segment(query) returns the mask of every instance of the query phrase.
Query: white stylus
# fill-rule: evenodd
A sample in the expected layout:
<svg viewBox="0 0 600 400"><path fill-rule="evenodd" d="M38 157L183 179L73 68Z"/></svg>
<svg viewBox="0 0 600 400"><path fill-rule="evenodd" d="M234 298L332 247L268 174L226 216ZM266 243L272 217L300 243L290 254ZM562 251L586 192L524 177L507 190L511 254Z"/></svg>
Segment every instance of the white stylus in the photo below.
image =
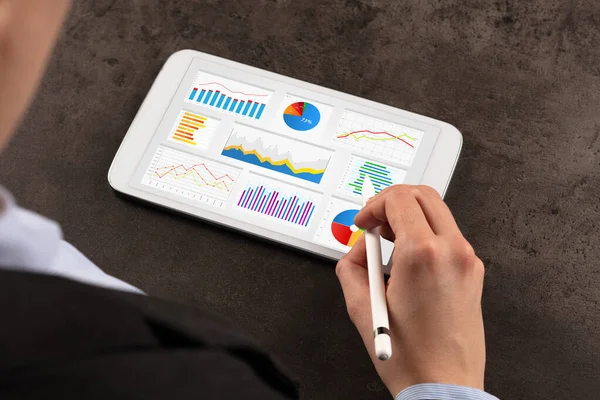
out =
<svg viewBox="0 0 600 400"><path fill-rule="evenodd" d="M382 360L386 360L390 358L392 354L392 350L389 326L389 320L386 300L380 233L380 227L365 231L369 285L374 336L375 352L378 359ZM363 208L369 199L375 196L375 190L372 182L367 174L362 185Z"/></svg>

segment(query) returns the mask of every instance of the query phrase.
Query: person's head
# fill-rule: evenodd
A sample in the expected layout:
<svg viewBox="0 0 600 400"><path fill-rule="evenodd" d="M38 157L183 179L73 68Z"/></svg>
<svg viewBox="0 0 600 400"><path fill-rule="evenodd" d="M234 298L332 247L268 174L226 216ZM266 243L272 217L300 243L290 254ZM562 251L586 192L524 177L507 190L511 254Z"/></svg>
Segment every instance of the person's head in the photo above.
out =
<svg viewBox="0 0 600 400"><path fill-rule="evenodd" d="M27 108L40 80L48 58L70 4L70 0L0 0L0 150L5 146L15 129L24 112Z"/></svg>

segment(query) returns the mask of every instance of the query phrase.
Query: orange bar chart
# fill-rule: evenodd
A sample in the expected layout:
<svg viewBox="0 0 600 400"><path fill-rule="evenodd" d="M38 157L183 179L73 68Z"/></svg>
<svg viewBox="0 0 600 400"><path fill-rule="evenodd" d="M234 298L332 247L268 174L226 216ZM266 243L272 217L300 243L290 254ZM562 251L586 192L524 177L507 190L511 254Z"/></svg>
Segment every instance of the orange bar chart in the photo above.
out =
<svg viewBox="0 0 600 400"><path fill-rule="evenodd" d="M170 136L170 140L192 146L196 146L206 148L210 141L219 122L218 120L188 111L182 110Z"/></svg>
<svg viewBox="0 0 600 400"><path fill-rule="evenodd" d="M176 130L173 134L173 139L179 141L192 145L196 146L197 144L194 138L194 134L200 129L204 129L205 127L206 118L189 112L184 112L180 122Z"/></svg>

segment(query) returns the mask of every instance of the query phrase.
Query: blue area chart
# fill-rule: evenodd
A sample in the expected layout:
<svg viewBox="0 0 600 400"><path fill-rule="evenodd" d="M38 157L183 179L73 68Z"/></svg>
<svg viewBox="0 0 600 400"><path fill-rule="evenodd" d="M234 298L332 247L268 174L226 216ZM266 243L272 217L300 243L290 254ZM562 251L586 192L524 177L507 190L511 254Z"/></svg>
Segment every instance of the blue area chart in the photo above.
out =
<svg viewBox="0 0 600 400"><path fill-rule="evenodd" d="M287 160L280 163L276 163L269 159L263 159L260 155L253 152L247 152L243 149L237 148L230 148L222 151L222 155L231 158L254 165L259 166L274 171L315 183L320 183L324 174L324 170L317 171L313 170L305 172L295 170Z"/></svg>
<svg viewBox="0 0 600 400"><path fill-rule="evenodd" d="M323 177L331 156L329 151L311 145L246 127L235 127L233 132L221 153L224 156L290 176L314 183L319 184Z"/></svg>
<svg viewBox="0 0 600 400"><path fill-rule="evenodd" d="M307 131L316 127L320 121L321 117L321 114L317 107L310 103L306 102L297 102L288 106L283 113L283 119L287 126L296 131Z"/></svg>

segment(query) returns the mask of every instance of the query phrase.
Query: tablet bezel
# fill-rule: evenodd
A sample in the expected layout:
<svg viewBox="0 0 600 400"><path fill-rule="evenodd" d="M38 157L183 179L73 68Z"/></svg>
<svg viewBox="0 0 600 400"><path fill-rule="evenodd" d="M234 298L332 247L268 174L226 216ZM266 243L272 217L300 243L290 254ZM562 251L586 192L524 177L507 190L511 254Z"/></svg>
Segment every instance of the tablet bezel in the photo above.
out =
<svg viewBox="0 0 600 400"><path fill-rule="evenodd" d="M334 260L340 259L344 253L315 243L280 234L265 228L169 199L154 193L134 188L129 184L153 136L181 83L192 61L199 58L242 70L246 72L270 77L288 83L301 86L319 93L332 96L387 113L396 114L440 128L440 132L435 146L421 180L421 184L428 185L434 188L443 196L448 186L456 165L462 145L462 134L453 126L444 122L396 108L259 69L211 55L191 50L182 50L172 55L167 61L158 75L125 136L115 156L108 173L108 180L112 188L119 192L165 208L197 218L206 220L268 239L289 246Z"/></svg>

